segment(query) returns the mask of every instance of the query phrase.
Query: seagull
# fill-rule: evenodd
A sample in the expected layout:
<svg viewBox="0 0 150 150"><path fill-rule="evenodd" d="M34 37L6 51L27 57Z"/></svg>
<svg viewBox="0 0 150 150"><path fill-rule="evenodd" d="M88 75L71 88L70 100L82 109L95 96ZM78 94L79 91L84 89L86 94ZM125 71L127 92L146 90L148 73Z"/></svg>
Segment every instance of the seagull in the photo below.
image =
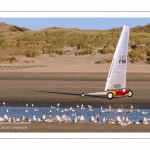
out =
<svg viewBox="0 0 150 150"><path fill-rule="evenodd" d="M118 122L122 122L122 120L120 116L118 116L116 117L117 121Z"/></svg>
<svg viewBox="0 0 150 150"><path fill-rule="evenodd" d="M116 124L120 124L119 125L123 124L123 123L125 120L125 118L120 119L122 118L119 116L117 116L116 119Z"/></svg>
<svg viewBox="0 0 150 150"><path fill-rule="evenodd" d="M84 122L85 119L83 115L79 116L75 116L73 120L73 122L77 123L77 122L81 123Z"/></svg>
<svg viewBox="0 0 150 150"><path fill-rule="evenodd" d="M88 108L91 109L93 107L90 105L88 105Z"/></svg>
<svg viewBox="0 0 150 150"><path fill-rule="evenodd" d="M148 112L141 111L143 112L140 113L144 114L148 114Z"/></svg>
<svg viewBox="0 0 150 150"><path fill-rule="evenodd" d="M33 121L36 121L36 118L34 114L33 119Z"/></svg>
<svg viewBox="0 0 150 150"><path fill-rule="evenodd" d="M44 120L46 119L46 115L42 115L41 120L45 121Z"/></svg>
<svg viewBox="0 0 150 150"><path fill-rule="evenodd" d="M52 112L51 108L50 111L51 112Z"/></svg>
<svg viewBox="0 0 150 150"><path fill-rule="evenodd" d="M140 109L137 109L137 112L140 112Z"/></svg>
<svg viewBox="0 0 150 150"><path fill-rule="evenodd" d="M81 108L81 109L85 109L84 105L82 103Z"/></svg>
<svg viewBox="0 0 150 150"><path fill-rule="evenodd" d="M128 117L126 117L124 122L128 124L131 124L131 122Z"/></svg>
<svg viewBox="0 0 150 150"><path fill-rule="evenodd" d="M122 108L118 108L117 111L118 112L123 112L123 109Z"/></svg>
<svg viewBox="0 0 150 150"><path fill-rule="evenodd" d="M91 116L91 118L89 120L90 123L96 123L97 121L94 116Z"/></svg>
<svg viewBox="0 0 150 150"><path fill-rule="evenodd" d="M9 119L7 114L4 114L4 119L7 120Z"/></svg>
<svg viewBox="0 0 150 150"><path fill-rule="evenodd" d="M5 102L3 102L3 105L5 105Z"/></svg>
<svg viewBox="0 0 150 150"><path fill-rule="evenodd" d="M36 120L40 122L42 120L39 118Z"/></svg>
<svg viewBox="0 0 150 150"><path fill-rule="evenodd" d="M73 122L77 123L78 121L78 117L76 115L73 120Z"/></svg>
<svg viewBox="0 0 150 150"><path fill-rule="evenodd" d="M34 107L34 104L30 105L33 107Z"/></svg>
<svg viewBox="0 0 150 150"><path fill-rule="evenodd" d="M12 117L11 120L12 122L16 122L16 121L15 117Z"/></svg>
<svg viewBox="0 0 150 150"><path fill-rule="evenodd" d="M140 121L139 122L143 124L148 124L146 117L145 117Z"/></svg>
<svg viewBox="0 0 150 150"><path fill-rule="evenodd" d="M25 116L23 115L21 118L22 122L23 121L25 120Z"/></svg>
<svg viewBox="0 0 150 150"><path fill-rule="evenodd" d="M6 121L11 122L12 121L11 118L7 118L9 119Z"/></svg>
<svg viewBox="0 0 150 150"><path fill-rule="evenodd" d="M137 122L133 122L136 124L142 124L138 121L135 121Z"/></svg>
<svg viewBox="0 0 150 150"><path fill-rule="evenodd" d="M83 115L81 115L78 120L78 122L84 122L85 119Z"/></svg>
<svg viewBox="0 0 150 150"><path fill-rule="evenodd" d="M26 104L26 107L28 107L28 104Z"/></svg>
<svg viewBox="0 0 150 150"><path fill-rule="evenodd" d="M68 109L72 111L73 108L71 107Z"/></svg>
<svg viewBox="0 0 150 150"><path fill-rule="evenodd" d="M65 120L58 115L56 115L56 118L58 122L65 122Z"/></svg>
<svg viewBox="0 0 150 150"><path fill-rule="evenodd" d="M125 117L123 115L122 119L123 123L125 121Z"/></svg>
<svg viewBox="0 0 150 150"><path fill-rule="evenodd" d="M105 117L103 117L101 121L104 122L106 121Z"/></svg>
<svg viewBox="0 0 150 150"><path fill-rule="evenodd" d="M79 123L80 116L77 116L77 119Z"/></svg>
<svg viewBox="0 0 150 150"><path fill-rule="evenodd" d="M81 106L77 105L77 109L78 108Z"/></svg>
<svg viewBox="0 0 150 150"><path fill-rule="evenodd" d="M34 108L34 111L39 111L39 109Z"/></svg>
<svg viewBox="0 0 150 150"><path fill-rule="evenodd" d="M29 112L30 111L26 109L25 112Z"/></svg>
<svg viewBox="0 0 150 150"><path fill-rule="evenodd" d="M51 106L51 108L56 108L52 106Z"/></svg>
<svg viewBox="0 0 150 150"><path fill-rule="evenodd" d="M31 119L29 118L25 118L24 122L30 122L31 124Z"/></svg>
<svg viewBox="0 0 150 150"><path fill-rule="evenodd" d="M55 122L56 121L56 117L50 115L48 119L47 118L47 122Z"/></svg>
<svg viewBox="0 0 150 150"><path fill-rule="evenodd" d="M124 115L121 120L120 116L115 117L117 118L117 119L116 123L122 126L126 126L130 124L131 124L131 121L127 118L129 117L124 118Z"/></svg>
<svg viewBox="0 0 150 150"><path fill-rule="evenodd" d="M76 116L76 113L70 115L75 116Z"/></svg>
<svg viewBox="0 0 150 150"><path fill-rule="evenodd" d="M81 106L81 109L85 109L85 107L83 106Z"/></svg>
<svg viewBox="0 0 150 150"><path fill-rule="evenodd" d="M89 108L89 111L93 111L93 109Z"/></svg>
<svg viewBox="0 0 150 150"><path fill-rule="evenodd" d="M107 119L109 120L106 120L106 123L114 124L115 122L115 121L111 119Z"/></svg>
<svg viewBox="0 0 150 150"><path fill-rule="evenodd" d="M100 118L99 113L98 115L94 115L94 116L98 123L100 120Z"/></svg>
<svg viewBox="0 0 150 150"><path fill-rule="evenodd" d="M5 111L8 112L8 109Z"/></svg>
<svg viewBox="0 0 150 150"><path fill-rule="evenodd" d="M129 123L123 122L119 124L122 126L126 126L130 124Z"/></svg>
<svg viewBox="0 0 150 150"><path fill-rule="evenodd" d="M18 118L16 118L16 122L19 122L21 120Z"/></svg>
<svg viewBox="0 0 150 150"><path fill-rule="evenodd" d="M121 108L119 108L118 107L117 112L123 112L123 106L121 104Z"/></svg>
<svg viewBox="0 0 150 150"><path fill-rule="evenodd" d="M57 106L58 108L60 105L60 103L58 103Z"/></svg>
<svg viewBox="0 0 150 150"><path fill-rule="evenodd" d="M103 110L101 109L102 114L104 112L106 112L106 110Z"/></svg>
<svg viewBox="0 0 150 150"><path fill-rule="evenodd" d="M63 115L62 116L62 117L65 121L66 122L69 120L71 120L71 118L65 115L65 114Z"/></svg>
<svg viewBox="0 0 150 150"><path fill-rule="evenodd" d="M110 112L111 110L111 106L110 104L108 109L105 110L108 111Z"/></svg>
<svg viewBox="0 0 150 150"><path fill-rule="evenodd" d="M131 104L131 108L127 110L126 111L127 114L133 111L133 106Z"/></svg>

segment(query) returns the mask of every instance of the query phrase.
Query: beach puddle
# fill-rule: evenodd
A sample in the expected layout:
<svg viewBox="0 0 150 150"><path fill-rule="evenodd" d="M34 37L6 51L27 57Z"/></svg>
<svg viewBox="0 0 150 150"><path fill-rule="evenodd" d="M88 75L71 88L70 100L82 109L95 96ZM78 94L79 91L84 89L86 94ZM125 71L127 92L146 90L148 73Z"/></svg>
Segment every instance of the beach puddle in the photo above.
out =
<svg viewBox="0 0 150 150"><path fill-rule="evenodd" d="M75 117L76 118L80 119L82 115L82 120L81 122L89 123L91 119L91 117L95 118L96 122L94 123L106 123L106 120L111 120L116 121L118 116L120 117L118 118L128 118L132 123L135 122L143 120L144 116L147 120L147 123L150 124L150 109L124 109L100 108L87 108L81 107L75 108L71 107L67 108L55 107L14 107L0 106L0 120L1 122L3 118L7 116L9 118L18 118L20 121L23 116L26 118L28 118L32 121L34 121L35 118L37 122L38 121L44 121L43 120L47 118L57 117L61 118L65 116L66 118L66 116L70 119L66 119L66 122L74 122ZM58 121L56 118L55 122L59 122L60 120ZM44 119L42 120L42 118L44 115Z"/></svg>

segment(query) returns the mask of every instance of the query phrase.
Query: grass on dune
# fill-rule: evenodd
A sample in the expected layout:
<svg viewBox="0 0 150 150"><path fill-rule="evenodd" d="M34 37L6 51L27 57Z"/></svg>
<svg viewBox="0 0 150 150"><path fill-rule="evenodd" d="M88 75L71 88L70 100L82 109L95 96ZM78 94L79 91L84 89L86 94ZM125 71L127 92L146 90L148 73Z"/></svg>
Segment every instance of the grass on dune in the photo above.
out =
<svg viewBox="0 0 150 150"><path fill-rule="evenodd" d="M15 61L15 56L21 56L34 57L38 56L42 54L51 54L64 55L72 52L73 50L74 55L78 56L83 55L89 55L98 54L103 55L111 53L114 53L115 49L121 33L121 28L109 30L108 31L92 30L67 29L63 28L51 28L40 30L35 31L29 30L23 30L16 27L16 31L12 30L7 32L0 33L0 61L3 61L5 58L9 58ZM128 57L133 63L139 61L147 63L150 63L150 25L143 27L138 27L131 29L130 36L129 47L130 51L129 52ZM75 48L72 50L65 50L64 47L68 47Z"/></svg>

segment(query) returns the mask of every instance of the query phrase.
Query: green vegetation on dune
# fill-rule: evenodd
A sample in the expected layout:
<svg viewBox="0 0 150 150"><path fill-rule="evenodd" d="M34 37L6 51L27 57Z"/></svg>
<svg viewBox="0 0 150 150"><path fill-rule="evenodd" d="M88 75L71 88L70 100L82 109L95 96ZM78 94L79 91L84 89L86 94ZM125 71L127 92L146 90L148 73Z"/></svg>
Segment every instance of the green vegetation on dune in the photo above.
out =
<svg viewBox="0 0 150 150"><path fill-rule="evenodd" d="M6 58L13 58L12 62L16 62L14 61L15 56L21 56L34 57L38 56L42 54L48 54L65 55L71 53L77 56L84 55L91 55L96 54L103 55L111 53L114 53L121 31L121 28L109 30L108 31L90 30L69 29L61 28L49 28L41 30L36 31L32 31L27 29L14 26L13 27L3 23L2 26L0 22L0 62ZM131 30L130 34L129 49L130 49L128 58L134 63L139 61L147 63L150 63L150 25L142 27L136 27ZM73 48L66 51L65 47Z"/></svg>

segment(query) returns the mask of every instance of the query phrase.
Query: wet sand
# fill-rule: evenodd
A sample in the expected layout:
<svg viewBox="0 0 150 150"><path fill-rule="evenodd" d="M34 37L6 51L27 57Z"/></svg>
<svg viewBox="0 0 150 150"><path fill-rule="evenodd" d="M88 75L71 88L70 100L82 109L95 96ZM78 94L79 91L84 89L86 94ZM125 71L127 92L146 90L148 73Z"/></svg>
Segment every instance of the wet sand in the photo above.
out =
<svg viewBox="0 0 150 150"><path fill-rule="evenodd" d="M81 98L81 93L98 92L103 92L105 85L106 81L107 73L60 73L62 72L56 73L12 73L0 73L0 81L1 85L0 88L1 93L0 96L0 100L1 106L4 100L7 106L25 106L27 102L29 105L34 104L34 106L46 106L44 107L56 106L59 101L61 107L70 107L70 106L74 107L83 103L86 108L88 104L99 108L102 106L107 108L110 104L114 108L119 108L121 104L125 108L130 108L131 104L136 108L150 108L150 73L128 73L127 78L127 88L130 88L134 93L133 97L125 97L115 98L109 101L106 96L86 96L85 98Z"/></svg>
<svg viewBox="0 0 150 150"><path fill-rule="evenodd" d="M81 98L80 94L83 93L103 91L104 89L107 76L107 73L53 73L39 73L23 72L25 73L13 72L4 72L0 74L0 84L1 82L0 91L1 91L0 98L0 103L5 102L7 106L25 106L27 102L29 105L34 104L35 108L37 106L41 107L43 106L47 107L54 106L59 102L61 107L74 107L83 103L86 108L88 104L99 108L102 106L108 108L109 104L114 108L119 108L121 104L125 108L130 108L131 105L133 105L135 109L140 108L150 109L150 73L128 73L127 78L127 87L131 89L134 93L133 97L126 97L116 98L109 100L104 96L98 97L86 96L85 98ZM2 126L6 127L9 125L0 125L0 132L150 132L150 125L130 125L123 127L118 125L106 124L95 124L85 123L81 124L71 123L58 123L32 122L31 124L25 125L15 125L21 127L26 126L28 129L12 129L14 125L10 125L11 129L6 129L2 129Z"/></svg>
<svg viewBox="0 0 150 150"><path fill-rule="evenodd" d="M122 126L114 124L103 124L95 123L97 124L87 123L60 123L54 122L56 123L40 122L31 122L31 124L4 124L0 125L0 132L58 132L62 133L67 132L77 132L81 133L88 132L96 132L94 133L101 132L123 132L150 132L150 125L137 125L133 124L126 126Z"/></svg>

